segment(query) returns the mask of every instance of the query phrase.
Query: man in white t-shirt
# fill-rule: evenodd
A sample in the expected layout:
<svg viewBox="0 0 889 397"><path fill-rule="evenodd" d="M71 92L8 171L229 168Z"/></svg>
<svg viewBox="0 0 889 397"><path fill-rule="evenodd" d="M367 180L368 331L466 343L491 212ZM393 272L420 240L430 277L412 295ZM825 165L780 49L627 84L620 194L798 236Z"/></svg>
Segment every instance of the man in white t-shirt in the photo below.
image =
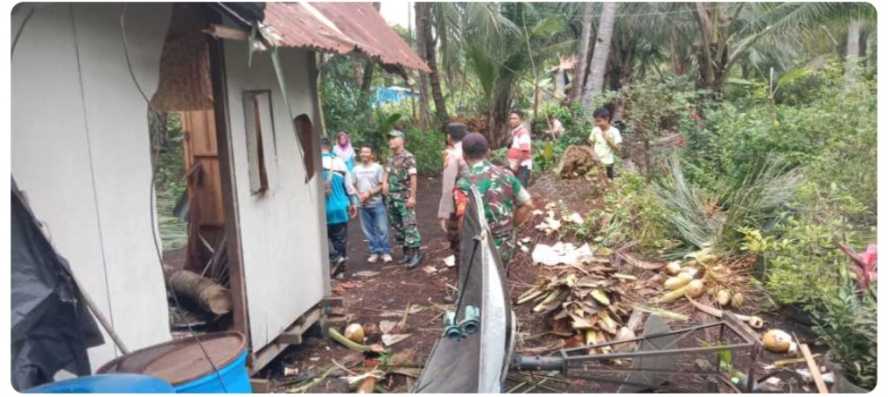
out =
<svg viewBox="0 0 889 397"><path fill-rule="evenodd" d="M371 146L362 146L359 153L360 162L354 166L353 171L361 205L359 209L362 230L367 240L370 254L367 261L374 264L379 258L385 263L392 262L388 234L388 225L386 208L382 197L385 172L382 165L374 161L374 154Z"/></svg>
<svg viewBox="0 0 889 397"><path fill-rule="evenodd" d="M607 108L601 107L594 112L594 119L596 127L594 127L588 139L593 146L596 154L601 163L605 166L608 178L613 180L614 176L613 167L616 155L620 152L620 146L622 139L619 130L611 125L611 114Z"/></svg>

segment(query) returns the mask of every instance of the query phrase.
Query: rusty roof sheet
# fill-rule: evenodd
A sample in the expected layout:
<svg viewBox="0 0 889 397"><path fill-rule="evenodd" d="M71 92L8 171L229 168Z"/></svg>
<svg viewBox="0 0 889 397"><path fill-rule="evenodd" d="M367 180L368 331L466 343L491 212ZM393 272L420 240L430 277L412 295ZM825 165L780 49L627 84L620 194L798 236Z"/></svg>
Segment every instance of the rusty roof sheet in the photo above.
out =
<svg viewBox="0 0 889 397"><path fill-rule="evenodd" d="M390 27L370 3L265 3L263 23L271 28L280 37L279 44L286 47L301 47L341 54L357 51L388 66L399 66L426 72L430 71L427 65L395 31Z"/></svg>

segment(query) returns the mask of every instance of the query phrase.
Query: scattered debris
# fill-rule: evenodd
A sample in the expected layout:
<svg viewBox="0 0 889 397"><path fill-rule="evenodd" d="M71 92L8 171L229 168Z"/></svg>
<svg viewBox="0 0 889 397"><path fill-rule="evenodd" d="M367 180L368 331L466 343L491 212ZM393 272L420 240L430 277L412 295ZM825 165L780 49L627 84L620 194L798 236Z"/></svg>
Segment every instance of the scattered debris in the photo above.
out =
<svg viewBox="0 0 889 397"><path fill-rule="evenodd" d="M443 259L443 261L445 264L445 266L450 268L455 266L455 256L453 255L451 255Z"/></svg>
<svg viewBox="0 0 889 397"><path fill-rule="evenodd" d="M598 158L591 147L579 145L571 145L566 148L558 165L554 170L557 175L564 179L570 179L579 177L589 173L597 168L601 168Z"/></svg>
<svg viewBox="0 0 889 397"><path fill-rule="evenodd" d="M379 317L383 317L387 318L392 317L400 318L404 316L405 312L404 310L389 310L381 313ZM409 314L414 314L422 312L425 308L419 305L412 305L409 310Z"/></svg>
<svg viewBox="0 0 889 397"><path fill-rule="evenodd" d="M686 296L688 300L694 307L703 312L722 319L723 311L700 303L690 297ZM762 328L764 321L759 316L748 316L736 314L735 315L738 319L747 323L751 328L758 329Z"/></svg>
<svg viewBox="0 0 889 397"><path fill-rule="evenodd" d="M770 370L776 368L781 368L789 366L806 362L804 358L794 358L792 359L788 359L778 360L774 362L770 365L765 367L766 370ZM820 357L822 354L814 354L812 358Z"/></svg>
<svg viewBox="0 0 889 397"><path fill-rule="evenodd" d="M381 272L376 271L364 270L366 271L361 271L354 273L355 276L369 278L369 277L373 277L379 274Z"/></svg>
<svg viewBox="0 0 889 397"><path fill-rule="evenodd" d="M810 372L811 370L812 377L818 390L819 394L828 394L829 392L827 387L825 383L820 370L815 362L813 357L809 349L808 345L804 344L800 344L799 347L801 353L806 360Z"/></svg>
<svg viewBox="0 0 889 397"><path fill-rule="evenodd" d="M535 229L544 232L548 236L555 232L559 230L561 226L561 222L555 218L554 210L547 210L547 216L543 222L535 226Z"/></svg>
<svg viewBox="0 0 889 397"><path fill-rule="evenodd" d="M384 334L388 334L392 333L395 328L397 327L398 323L395 321L385 320L383 320L379 322L379 327L380 331Z"/></svg>
<svg viewBox="0 0 889 397"><path fill-rule="evenodd" d="M388 347L404 340L411 336L410 334L383 334L382 341L383 345Z"/></svg>
<svg viewBox="0 0 889 397"><path fill-rule="evenodd" d="M363 352L384 353L385 349L380 345L376 344L370 345L366 345L352 341L341 334L334 328L328 328L328 335L333 339L344 346L354 351Z"/></svg>
<svg viewBox="0 0 889 397"><path fill-rule="evenodd" d="M548 266L553 266L561 264L572 265L579 265L585 263L591 262L594 256L588 243L578 248L571 243L559 242L551 246L544 244L537 244L532 253L532 260L534 264L542 264Z"/></svg>
<svg viewBox="0 0 889 397"><path fill-rule="evenodd" d="M562 220L568 222L572 222L578 225L583 225L584 221L583 217L577 212L574 212L570 214L570 215L562 217Z"/></svg>
<svg viewBox="0 0 889 397"><path fill-rule="evenodd" d="M560 322L569 322L571 330L583 338L583 342L588 345L603 343L617 335L621 326L621 319L628 316L629 312L621 302L621 291L617 287L618 281L611 276L613 268L600 266L579 278L576 273L570 271L564 272L558 276L541 278L536 286L526 291L518 297L517 304L536 302L533 312L540 312L549 314L556 325Z"/></svg>
<svg viewBox="0 0 889 397"><path fill-rule="evenodd" d="M357 393L370 393L372 392L377 380L381 380L385 377L385 373L377 369L375 369L365 373L357 375L344 377L351 387L357 387Z"/></svg>
<svg viewBox="0 0 889 397"><path fill-rule="evenodd" d="M634 309L664 318L669 319L680 321L688 321L689 317L685 315L671 311L663 309L655 308L642 305L636 305Z"/></svg>
<svg viewBox="0 0 889 397"><path fill-rule="evenodd" d="M301 370L297 367L284 367L283 370L283 376L287 377L290 376L295 376L299 374Z"/></svg>
<svg viewBox="0 0 889 397"><path fill-rule="evenodd" d="M438 270L437 268L431 265L427 265L422 268L423 271L428 274L435 274Z"/></svg>

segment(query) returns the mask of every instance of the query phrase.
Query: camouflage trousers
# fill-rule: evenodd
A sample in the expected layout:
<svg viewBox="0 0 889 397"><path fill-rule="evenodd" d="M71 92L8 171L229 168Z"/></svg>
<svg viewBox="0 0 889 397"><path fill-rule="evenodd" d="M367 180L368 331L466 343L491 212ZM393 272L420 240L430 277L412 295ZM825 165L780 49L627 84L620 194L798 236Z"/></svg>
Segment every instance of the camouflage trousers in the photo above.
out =
<svg viewBox="0 0 889 397"><path fill-rule="evenodd" d="M499 236L494 236L494 243L499 255L501 261L501 265L507 269L515 254L516 244L515 236L511 234L507 235Z"/></svg>
<svg viewBox="0 0 889 397"><path fill-rule="evenodd" d="M394 231L394 237L397 244L405 247L414 248L419 248L421 244L421 237L417 225L415 208L407 208L406 202L406 198L395 196L389 196L386 201L389 223L392 227Z"/></svg>

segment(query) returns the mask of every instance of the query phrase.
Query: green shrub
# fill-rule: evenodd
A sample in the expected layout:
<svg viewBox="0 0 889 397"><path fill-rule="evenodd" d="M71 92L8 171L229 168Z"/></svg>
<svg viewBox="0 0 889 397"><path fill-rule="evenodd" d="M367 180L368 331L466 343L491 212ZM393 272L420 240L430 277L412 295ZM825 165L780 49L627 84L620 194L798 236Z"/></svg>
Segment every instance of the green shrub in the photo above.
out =
<svg viewBox="0 0 889 397"><path fill-rule="evenodd" d="M614 246L631 241L638 241L637 248L645 252L650 252L668 247L673 245L664 207L659 199L643 177L636 173L626 173L615 180L613 185L608 189L603 197L603 207L592 212L580 230L586 237L595 234L595 241L608 246Z"/></svg>
<svg viewBox="0 0 889 397"><path fill-rule="evenodd" d="M405 131L406 137L406 147L416 158L418 173L426 175L432 175L440 173L443 167L443 151L445 148L445 135L434 131L425 131L415 128L409 128Z"/></svg>
<svg viewBox="0 0 889 397"><path fill-rule="evenodd" d="M844 283L836 295L828 295L823 299L822 310L812 312L816 323L814 330L819 337L830 349L831 360L841 366L846 377L858 386L870 390L876 386L877 376L877 341L878 333L876 284L871 285L868 291L856 291L853 282L844 278Z"/></svg>

